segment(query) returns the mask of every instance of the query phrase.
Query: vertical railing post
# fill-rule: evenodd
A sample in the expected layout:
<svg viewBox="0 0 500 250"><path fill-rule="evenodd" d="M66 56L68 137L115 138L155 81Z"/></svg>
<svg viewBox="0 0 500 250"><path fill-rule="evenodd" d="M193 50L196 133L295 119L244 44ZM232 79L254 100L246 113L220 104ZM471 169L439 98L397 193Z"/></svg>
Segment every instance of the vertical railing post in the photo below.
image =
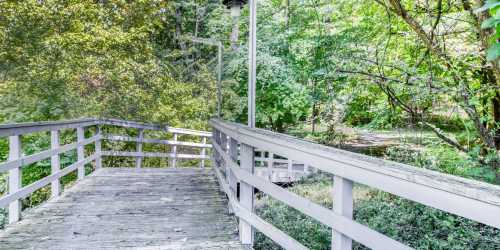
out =
<svg viewBox="0 0 500 250"><path fill-rule="evenodd" d="M138 134L138 141L136 144L136 151L138 154L142 153L143 144L142 141L144 137L144 129L139 129ZM136 168L141 168L142 162L143 157L139 156L137 157L136 158Z"/></svg>
<svg viewBox="0 0 500 250"><path fill-rule="evenodd" d="M206 149L207 137L202 136L204 137L202 137L202 142L203 146L201 150L201 155L203 158L201 160L200 164L200 168L204 168L205 166Z"/></svg>
<svg viewBox="0 0 500 250"><path fill-rule="evenodd" d="M220 141L219 132L217 129L214 129L213 132L213 136L212 138L213 142L220 146L221 145ZM213 149L214 155L215 164L219 167L221 167L220 164L220 156L218 151Z"/></svg>
<svg viewBox="0 0 500 250"><path fill-rule="evenodd" d="M238 162L238 141L233 138L230 138L229 143L229 154L231 158L234 162ZM235 175L233 175L232 171L230 171L229 176L229 184L230 190L234 196L235 198L237 195L237 184L238 180L237 180Z"/></svg>
<svg viewBox="0 0 500 250"><path fill-rule="evenodd" d="M171 151L173 158L172 156L171 165L174 168L178 167L176 166L177 152L177 143L178 135L175 133L173 133L173 139L174 145L172 149L172 153Z"/></svg>
<svg viewBox="0 0 500 250"><path fill-rule="evenodd" d="M59 154L54 154L56 155L51 156L51 174L55 174L60 171L60 159ZM60 189L60 182L59 177L51 182L51 197L54 197L59 196L61 190ZM51 149L56 149L60 147L59 138L59 131L57 130L52 130L51 133Z"/></svg>
<svg viewBox="0 0 500 250"><path fill-rule="evenodd" d="M19 163L15 168L9 170L9 194L12 194L18 191L22 186L22 167ZM21 157L22 153L21 144L21 140L19 135L9 136L9 161L17 160ZM21 217L21 201L18 199L9 204L9 223L13 223L19 221Z"/></svg>
<svg viewBox="0 0 500 250"><path fill-rule="evenodd" d="M274 153L270 152L267 154L269 154L268 163L267 161L268 167L267 165L268 169L268 178L270 182L274 181L272 179L273 170L274 160Z"/></svg>
<svg viewBox="0 0 500 250"><path fill-rule="evenodd" d="M96 160L96 164L95 162L96 169L98 169L102 168L102 152L101 154L102 148L102 144L101 146L102 138L102 131L100 126L97 126L97 131L98 138L95 143L95 148Z"/></svg>
<svg viewBox="0 0 500 250"><path fill-rule="evenodd" d="M293 176L293 161L292 159L288 159L288 167L287 165L288 178L291 180Z"/></svg>
<svg viewBox="0 0 500 250"><path fill-rule="evenodd" d="M254 173L254 164L255 166L254 157L254 149L252 146L248 145L242 143L240 150L241 155L240 166L243 170L248 172L252 174ZM252 212L253 214L254 206L254 187L248 184L241 180L240 185L240 203L242 207ZM240 219L239 226L240 237L240 241L245 245L253 246L254 236L254 231L251 225L244 220Z"/></svg>
<svg viewBox="0 0 500 250"><path fill-rule="evenodd" d="M219 131L220 139L220 145L223 151L226 153L228 152L228 141L227 137L224 133L220 132ZM222 159L220 159L225 168L226 179L226 183L230 182L229 181L229 164L226 163L222 158L222 156L219 157Z"/></svg>
<svg viewBox="0 0 500 250"><path fill-rule="evenodd" d="M85 128L83 127L78 127L77 130L77 143L79 144L77 148L77 161L83 161L85 157L84 146L85 145L81 144L85 140L85 136L84 132ZM77 171L78 173L78 180L82 180L84 178L85 174L85 167L86 166L83 165L79 166Z"/></svg>
<svg viewBox="0 0 500 250"><path fill-rule="evenodd" d="M311 174L310 173L310 166L306 164L304 164L304 173L307 175Z"/></svg>
<svg viewBox="0 0 500 250"><path fill-rule="evenodd" d="M214 128L213 132L212 133L212 142L218 145L224 150L225 150L223 144L222 146L221 137L221 132L218 130ZM214 164L220 169L222 169L222 161L221 156L217 150L213 150L214 154ZM224 188L221 183L220 187L220 191L223 192L225 192ZM227 177L227 172L226 174L226 179ZM233 211L228 211L231 212Z"/></svg>
<svg viewBox="0 0 500 250"><path fill-rule="evenodd" d="M339 176L334 176L333 199L333 208L334 212L345 217L349 219L353 219L353 183L352 181ZM339 232L332 230L332 250L352 250L352 239L351 239Z"/></svg>

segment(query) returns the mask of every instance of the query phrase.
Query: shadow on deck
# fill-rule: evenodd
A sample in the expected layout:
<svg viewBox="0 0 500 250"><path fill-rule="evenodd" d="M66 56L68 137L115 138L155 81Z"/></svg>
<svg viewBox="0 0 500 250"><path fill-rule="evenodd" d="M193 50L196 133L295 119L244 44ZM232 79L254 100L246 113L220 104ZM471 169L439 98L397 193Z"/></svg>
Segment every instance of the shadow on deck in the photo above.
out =
<svg viewBox="0 0 500 250"><path fill-rule="evenodd" d="M221 192L212 169L162 169L104 168L98 170L66 191L62 195L27 213L21 221L6 228L5 232L0 232L0 249L134 249L243 249L238 240L236 219L232 216L228 216L227 200Z"/></svg>

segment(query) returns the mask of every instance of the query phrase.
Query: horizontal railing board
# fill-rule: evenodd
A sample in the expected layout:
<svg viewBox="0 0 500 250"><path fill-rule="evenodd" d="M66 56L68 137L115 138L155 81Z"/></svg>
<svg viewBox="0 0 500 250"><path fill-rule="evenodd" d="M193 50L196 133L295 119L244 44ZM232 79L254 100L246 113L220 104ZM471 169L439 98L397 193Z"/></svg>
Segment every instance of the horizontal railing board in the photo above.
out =
<svg viewBox="0 0 500 250"><path fill-rule="evenodd" d="M206 137L210 137L213 135L209 132L188 129L169 127L165 125L153 124L143 123L131 121L122 120L114 119L102 119L99 124L106 125L110 125L123 127L130 128L134 128L150 130L155 130L168 132L173 133L181 134L199 136Z"/></svg>
<svg viewBox="0 0 500 250"><path fill-rule="evenodd" d="M276 163L279 163L288 164L288 160L280 159L276 159L260 157L254 157L254 159L255 161L264 162L272 161Z"/></svg>
<svg viewBox="0 0 500 250"><path fill-rule="evenodd" d="M372 249L390 250L391 249L413 249L407 246L355 221L342 216L307 199L278 186L264 179L254 175L241 169L236 162L233 161L227 153L222 150L218 144L214 143L214 148L223 159L238 180L245 182L252 186L282 202L294 208L343 234L356 241Z"/></svg>
<svg viewBox="0 0 500 250"><path fill-rule="evenodd" d="M46 159L50 158L52 156L70 151L75 149L79 146L84 146L95 142L100 139L100 135L95 135L95 136L88 138L83 141L64 145L59 147L59 148L47 150L41 152L26 156L24 156L18 159L0 163L0 173L5 172L11 169L18 167L23 167L30 164Z"/></svg>
<svg viewBox="0 0 500 250"><path fill-rule="evenodd" d="M224 178L219 167L214 164L213 168L215 172L220 185L221 185L228 198L230 207L231 207L234 214L248 223L274 241L286 249L307 250L308 248L304 246L299 242L294 239L282 231L271 224L262 219L253 213L246 209L240 205L236 198L230 190L228 183L224 181ZM214 160L211 161L215 162Z"/></svg>
<svg viewBox="0 0 500 250"><path fill-rule="evenodd" d="M12 202L18 199L24 198L43 187L50 184L52 181L57 180L62 177L74 171L79 167L83 165L87 164L93 161L97 158L97 154L95 154L88 157L81 161L79 161L67 167L62 169L59 171L41 179L27 186L20 189L14 193L6 195L0 198L0 208L4 208L8 206Z"/></svg>
<svg viewBox="0 0 500 250"><path fill-rule="evenodd" d="M282 156L301 162L305 162L319 169L393 194L429 206L480 222L500 229L500 220L497 215L500 214L500 187L489 184L414 167L407 165L379 159L329 147L298 139L293 137L259 129L251 129L242 125L220 121L213 118L210 123L218 130L242 143L274 152Z"/></svg>
<svg viewBox="0 0 500 250"><path fill-rule="evenodd" d="M210 159L210 157L208 156L189 154L177 154L169 153L147 152L138 152L116 151L102 151L101 154L103 156L110 156L131 157L141 157L162 158L167 158L188 159Z"/></svg>
<svg viewBox="0 0 500 250"><path fill-rule="evenodd" d="M115 141L139 142L144 143L158 144L171 145L183 146L192 147L206 148L210 148L213 146L210 144L199 143L167 140L155 139L145 138L141 139L136 137L132 137L117 135L103 135L103 139Z"/></svg>
<svg viewBox="0 0 500 250"><path fill-rule="evenodd" d="M213 136L210 132L187 129L170 127L164 125L143 123L116 119L107 119L85 118L86 119L66 120L61 121L39 122L20 123L4 124L0 125L0 137L3 137L16 135L20 135L37 132L56 130L67 129L92 126L97 125L108 125L151 130L159 130L167 132L181 134L208 137Z"/></svg>
<svg viewBox="0 0 500 250"><path fill-rule="evenodd" d="M30 133L48 131L55 130L68 129L80 127L85 127L97 125L99 124L98 120L94 119L79 119L77 120L72 120L52 122L36 122L22 123L6 124L0 125L0 137L4 137L8 136L19 135Z"/></svg>

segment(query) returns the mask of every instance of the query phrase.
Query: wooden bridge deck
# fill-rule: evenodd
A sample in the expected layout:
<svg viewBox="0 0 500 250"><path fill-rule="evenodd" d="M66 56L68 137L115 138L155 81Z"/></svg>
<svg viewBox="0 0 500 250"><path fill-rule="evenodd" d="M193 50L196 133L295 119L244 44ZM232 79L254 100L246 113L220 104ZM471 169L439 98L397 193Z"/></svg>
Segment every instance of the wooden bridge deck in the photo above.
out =
<svg viewBox="0 0 500 250"><path fill-rule="evenodd" d="M239 243L237 233L237 224L234 217L228 215L226 198L221 192L212 169L157 169L103 168L81 181L58 197L25 214L23 220L8 227L0 235L0 249L136 249L154 250L161 249L244 249Z"/></svg>

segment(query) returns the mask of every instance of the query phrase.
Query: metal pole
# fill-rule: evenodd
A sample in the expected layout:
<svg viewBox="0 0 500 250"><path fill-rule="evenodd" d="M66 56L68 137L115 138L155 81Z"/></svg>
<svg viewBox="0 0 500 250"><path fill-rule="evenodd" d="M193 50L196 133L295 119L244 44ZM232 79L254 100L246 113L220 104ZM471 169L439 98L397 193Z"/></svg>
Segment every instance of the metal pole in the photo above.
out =
<svg viewBox="0 0 500 250"><path fill-rule="evenodd" d="M249 71L248 94L248 126L252 128L255 127L255 116L256 108L255 104L256 90L256 34L257 26L256 28L257 21L257 17L256 13L257 9L257 0L250 0L249 3L250 16L249 29Z"/></svg>
<svg viewBox="0 0 500 250"><path fill-rule="evenodd" d="M219 42L218 47L218 57L217 76L217 117L220 118L221 116L222 96L222 89L221 91L222 85L221 86L222 76L222 52L223 50L222 43Z"/></svg>

